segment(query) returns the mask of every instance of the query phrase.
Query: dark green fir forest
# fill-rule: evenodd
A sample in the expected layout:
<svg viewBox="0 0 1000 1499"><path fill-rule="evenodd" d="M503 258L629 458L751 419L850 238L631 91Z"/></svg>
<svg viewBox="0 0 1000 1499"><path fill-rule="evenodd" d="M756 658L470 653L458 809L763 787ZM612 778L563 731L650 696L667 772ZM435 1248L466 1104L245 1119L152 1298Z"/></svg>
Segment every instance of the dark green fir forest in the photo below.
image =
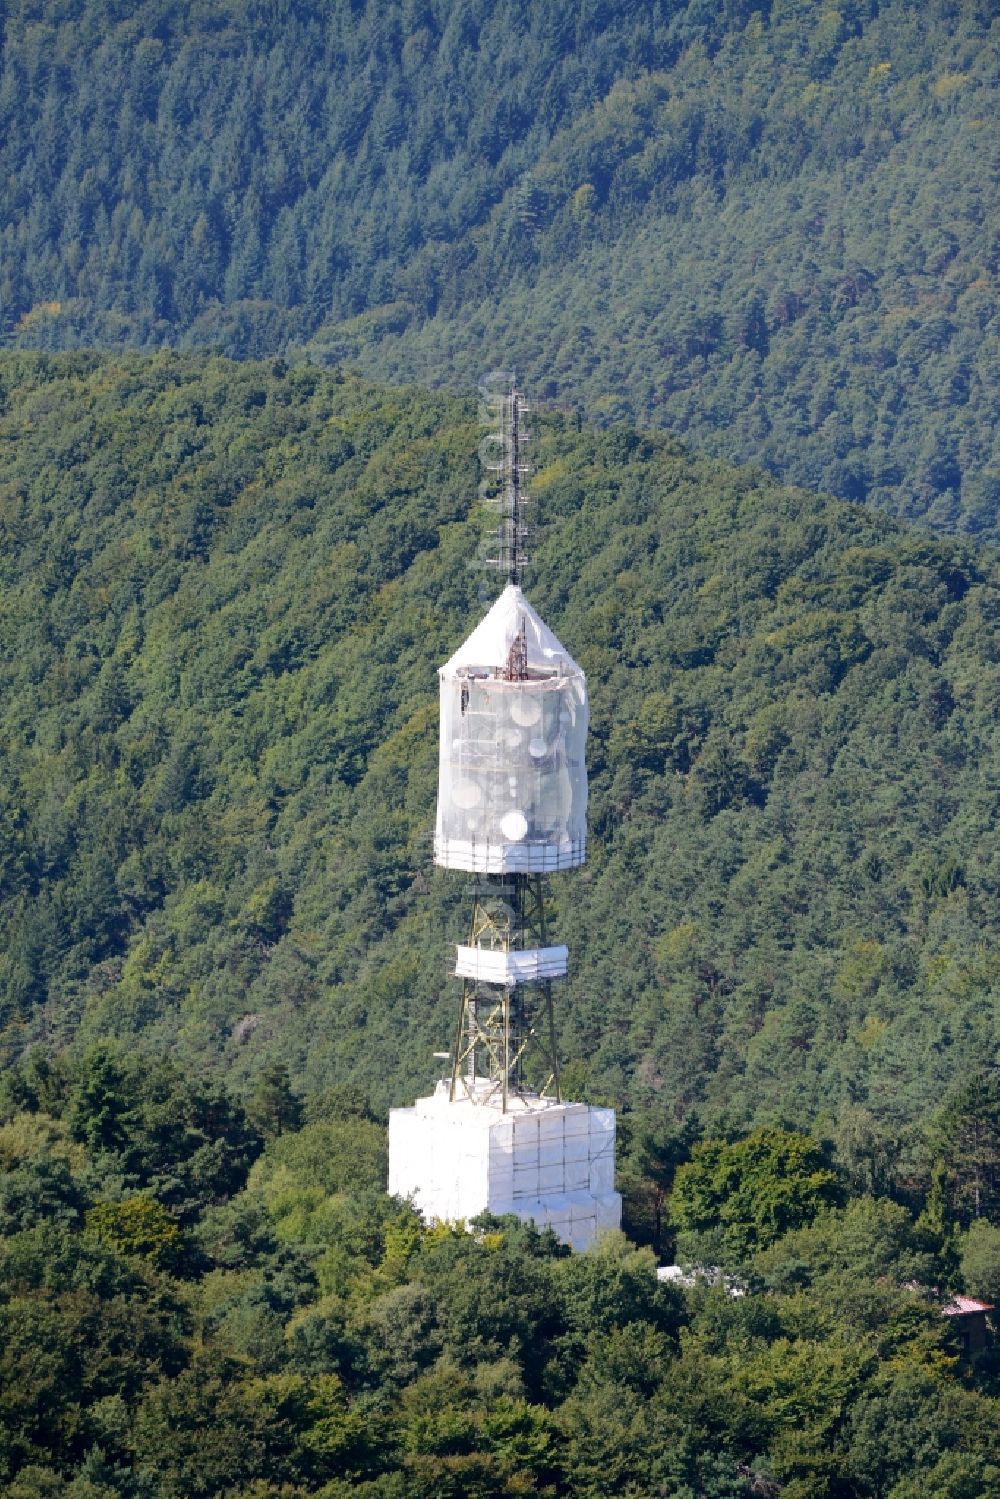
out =
<svg viewBox="0 0 1000 1499"><path fill-rule="evenodd" d="M10 0L0 11L0 1494L27 1499L1000 1499L1000 1354L995 1325L952 1316L957 1295L1000 1306L1000 470L996 453L996 8L987 0L655 0L651 3L412 0L319 6L274 0ZM514 363L533 398L531 598L588 673L591 708L588 866L551 881L552 920L573 955L556 1014L565 1093L616 1109L624 1228L578 1256L514 1217L432 1228L386 1190L386 1114L430 1088L452 1035L457 994L448 963L468 917L465 882L431 865L438 732L436 671L494 597L478 501L476 376Z"/></svg>
<svg viewBox="0 0 1000 1499"><path fill-rule="evenodd" d="M954 530L997 536L1000 463L995 447L998 14L992 0L751 0L375 0L314 5L289 0L7 0L0 66L0 330L16 345L59 349L83 344L204 347L243 357L306 349L314 359L355 363L372 374L468 389L486 367L514 363L533 392L603 422L626 420L676 431L715 455L759 462L792 481Z"/></svg>

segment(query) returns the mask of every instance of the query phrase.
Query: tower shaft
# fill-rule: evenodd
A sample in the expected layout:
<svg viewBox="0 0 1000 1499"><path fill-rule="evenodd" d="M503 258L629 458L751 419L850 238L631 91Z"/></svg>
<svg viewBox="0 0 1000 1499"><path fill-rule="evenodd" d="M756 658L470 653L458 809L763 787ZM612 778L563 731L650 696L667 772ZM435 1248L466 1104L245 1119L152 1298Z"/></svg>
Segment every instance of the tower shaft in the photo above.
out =
<svg viewBox="0 0 1000 1499"><path fill-rule="evenodd" d="M464 979L454 1048L450 1100L476 1095L483 1083L490 1098L499 1095L505 1112L512 1097L537 1096L561 1099L551 980L543 977L531 982L493 983L470 977ZM514 873L507 876L480 875L475 883L468 947L493 953L528 955L548 949L542 876Z"/></svg>

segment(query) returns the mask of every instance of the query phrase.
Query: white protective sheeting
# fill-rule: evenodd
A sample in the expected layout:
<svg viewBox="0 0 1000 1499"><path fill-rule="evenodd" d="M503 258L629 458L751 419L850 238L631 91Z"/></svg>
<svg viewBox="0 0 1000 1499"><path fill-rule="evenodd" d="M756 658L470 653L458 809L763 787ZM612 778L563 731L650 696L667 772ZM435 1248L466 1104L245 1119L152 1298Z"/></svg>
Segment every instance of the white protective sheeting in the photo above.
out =
<svg viewBox="0 0 1000 1499"><path fill-rule="evenodd" d="M412 1199L427 1221L467 1221L484 1211L512 1213L541 1227L550 1226L562 1241L584 1251L601 1231L620 1227L621 1198L614 1188L615 1119L613 1111L579 1104L517 1099L511 1112L466 1098L450 1103L446 1085L435 1096L418 1100L415 1108L391 1110L389 1128L389 1192Z"/></svg>
<svg viewBox="0 0 1000 1499"><path fill-rule="evenodd" d="M516 584L508 584L476 628L440 670L440 675L455 678L473 672L492 673L506 665L511 647L523 623L525 633L528 670L583 677L582 671Z"/></svg>
<svg viewBox="0 0 1000 1499"><path fill-rule="evenodd" d="M568 963L568 948L564 945L542 948L505 951L458 945L455 976L482 982L507 986L566 976Z"/></svg>
<svg viewBox="0 0 1000 1499"><path fill-rule="evenodd" d="M585 862L587 787L585 758L588 712L585 675L516 586L511 584L439 674L441 719L435 862L445 867L483 873L543 873L574 867ZM512 648L523 631L527 679L504 680Z"/></svg>

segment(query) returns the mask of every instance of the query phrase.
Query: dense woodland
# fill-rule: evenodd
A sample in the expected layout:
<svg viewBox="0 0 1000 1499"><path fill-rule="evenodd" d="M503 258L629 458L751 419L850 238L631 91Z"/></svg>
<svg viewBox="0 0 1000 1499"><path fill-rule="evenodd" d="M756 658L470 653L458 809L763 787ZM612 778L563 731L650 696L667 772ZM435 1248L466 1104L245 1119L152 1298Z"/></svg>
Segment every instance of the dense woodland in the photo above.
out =
<svg viewBox="0 0 1000 1499"><path fill-rule="evenodd" d="M516 363L536 392L606 423L624 419L676 431L719 456L759 461L790 480L955 530L999 536L1000 464L996 450L996 16L992 0L712 0L530 5L521 0L413 0L313 6L281 0L8 1L0 50L0 333L22 347L177 343L242 356L300 351L315 361L352 361L374 375L466 387L490 363Z"/></svg>
<svg viewBox="0 0 1000 1499"><path fill-rule="evenodd" d="M1000 1350L972 1355L949 1308L957 1292L1000 1303L1000 560L995 219L997 24L992 0L581 0L369 0L10 0L0 11L0 1104L0 1491L11 1499L607 1499L981 1499L1000 1494ZM530 596L590 676L590 857L585 870L551 880L551 921L573 956L556 1011L566 1093L617 1108L623 1229L581 1256L511 1218L429 1229L386 1191L386 1112L432 1084L453 1029L450 947L465 928L466 885L430 863L437 746L436 672L495 594L476 495L477 412L452 393L495 364L517 365L536 396ZM656 1280L665 1259L690 1267L682 1283Z"/></svg>
<svg viewBox="0 0 1000 1499"><path fill-rule="evenodd" d="M889 1197L856 1194L814 1141L767 1129L734 1146L706 1141L678 1171L672 1201L680 1236L697 1230L723 1172L728 1178L724 1282L704 1278L683 1289L657 1283L653 1253L614 1235L583 1256L513 1219L480 1220L474 1229L423 1229L410 1208L384 1195L384 1135L355 1091L335 1088L312 1099L305 1118L281 1068L269 1069L242 1106L219 1086L99 1045L69 1061L35 1050L0 1088L0 1484L7 1499L348 1499L483 1499L533 1495L577 1499L983 1499L1000 1491L999 1371L993 1354L968 1367L941 1301L948 1283L980 1284L1000 1233L983 1220L955 1238L933 1192L919 1218ZM1000 1122L1000 1092L990 1097L995 1136Z"/></svg>
<svg viewBox="0 0 1000 1499"><path fill-rule="evenodd" d="M19 353L0 359L0 744L0 1486L15 1499L188 1499L192 1496L632 1495L632 1499L923 1499L977 1499L1000 1488L995 1355L969 1365L942 1305L955 1290L1000 1297L1000 1091L996 1085L998 562L990 551L909 533L870 510L794 490L619 425L601 433L561 414L538 416L533 485L547 523L538 531L529 591L591 676L592 854L586 871L553 881L554 918L575 959L558 1011L568 1091L618 1106L626 1233L582 1258L509 1221L431 1232L384 1192L385 1110L429 1085L457 1000L445 974L466 890L430 864L437 736L435 671L496 587L478 568L474 406L280 360ZM680 1290L656 1284L654 1265L673 1254L730 1276Z"/></svg>
<svg viewBox="0 0 1000 1499"><path fill-rule="evenodd" d="M181 357L19 354L0 360L0 619L4 756L0 978L3 1062L32 1045L128 1038L202 1072L222 1065L239 1085L280 1061L306 1092L352 1081L379 1112L424 1086L450 1033L455 994L444 976L467 899L463 881L431 867L437 743L436 673L497 587L478 568L474 407L304 367ZM834 1134L863 1170L917 1169L922 1121L996 1049L999 568L992 553L907 533L869 510L799 492L620 427L601 434L558 415L540 419L533 487L546 521L537 537L529 592L591 678L591 857L583 874L553 879L554 921L575 955L560 1039L571 1087L625 1109L648 1105L679 1125L695 1113L711 1131L788 1123Z"/></svg>

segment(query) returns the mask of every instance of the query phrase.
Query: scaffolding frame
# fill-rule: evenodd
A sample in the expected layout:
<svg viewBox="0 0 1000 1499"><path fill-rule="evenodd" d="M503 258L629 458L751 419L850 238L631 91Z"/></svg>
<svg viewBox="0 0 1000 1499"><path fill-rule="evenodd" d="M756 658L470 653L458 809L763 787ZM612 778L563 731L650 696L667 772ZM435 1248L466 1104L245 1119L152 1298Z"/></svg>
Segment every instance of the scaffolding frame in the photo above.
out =
<svg viewBox="0 0 1000 1499"><path fill-rule="evenodd" d="M543 979L524 984L495 985L479 980L464 979L453 1053L450 1095L452 1102L464 1096L479 1102L492 1102L499 1092L504 1113L514 1098L542 1097L562 1102L552 995L552 980ZM542 876L516 873L508 876L479 875L474 883L469 945L505 951L547 947L548 941ZM544 1080L540 1088L532 1088L525 1077L525 1058L535 1055L541 1061Z"/></svg>

